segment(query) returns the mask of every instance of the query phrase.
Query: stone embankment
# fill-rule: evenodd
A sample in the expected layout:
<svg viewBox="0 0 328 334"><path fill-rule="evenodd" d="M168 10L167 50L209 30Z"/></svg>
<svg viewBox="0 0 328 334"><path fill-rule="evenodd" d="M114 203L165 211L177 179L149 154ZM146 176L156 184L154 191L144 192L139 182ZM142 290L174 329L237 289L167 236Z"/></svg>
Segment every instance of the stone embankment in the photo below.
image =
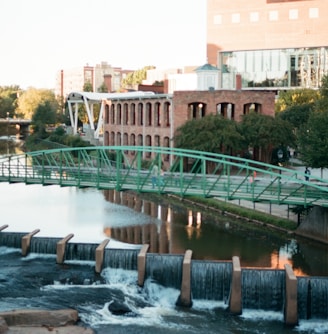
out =
<svg viewBox="0 0 328 334"><path fill-rule="evenodd" d="M0 312L0 334L43 334L47 333L62 334L96 334L92 329L83 327L76 325L78 321L78 311L71 309L66 309L64 310L17 310L2 312Z"/></svg>

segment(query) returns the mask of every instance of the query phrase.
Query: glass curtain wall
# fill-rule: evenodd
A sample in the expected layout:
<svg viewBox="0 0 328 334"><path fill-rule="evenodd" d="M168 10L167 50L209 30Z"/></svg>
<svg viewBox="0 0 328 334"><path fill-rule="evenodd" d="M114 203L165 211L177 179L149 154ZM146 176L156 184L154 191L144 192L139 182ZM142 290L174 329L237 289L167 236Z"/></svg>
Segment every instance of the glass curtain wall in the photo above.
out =
<svg viewBox="0 0 328 334"><path fill-rule="evenodd" d="M231 89L235 88L235 82L236 74L240 74L242 78L242 88L268 88L272 87L287 88L318 88L321 82L322 76L328 72L328 48L284 49L243 51L221 52L219 55L219 67L222 69L221 74L221 85L223 89Z"/></svg>

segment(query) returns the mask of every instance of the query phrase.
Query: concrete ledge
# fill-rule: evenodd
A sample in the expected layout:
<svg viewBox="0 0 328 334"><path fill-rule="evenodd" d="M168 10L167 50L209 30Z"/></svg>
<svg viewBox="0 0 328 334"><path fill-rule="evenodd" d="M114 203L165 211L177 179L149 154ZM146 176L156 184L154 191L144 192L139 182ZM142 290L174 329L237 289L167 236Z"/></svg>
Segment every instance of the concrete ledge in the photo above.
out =
<svg viewBox="0 0 328 334"><path fill-rule="evenodd" d="M62 264L64 261L65 251L67 242L74 236L74 234L70 234L63 239L58 242L57 245L56 251L57 255L56 261L58 264Z"/></svg>
<svg viewBox="0 0 328 334"><path fill-rule="evenodd" d="M232 272L232 278L230 296L229 305L229 309L232 314L236 315L240 315L242 312L242 296L241 289L242 291L241 274L241 270L240 261L239 257L235 256L232 259L232 263L233 267Z"/></svg>
<svg viewBox="0 0 328 334"><path fill-rule="evenodd" d="M22 246L22 255L25 256L28 254L30 246L31 238L41 230L39 229L37 229L22 237L21 248Z"/></svg>
<svg viewBox="0 0 328 334"><path fill-rule="evenodd" d="M108 239L106 239L97 247L95 253L95 257L96 261L95 268L96 273L100 273L102 269L104 254L105 247L106 247L110 240Z"/></svg>
<svg viewBox="0 0 328 334"><path fill-rule="evenodd" d="M286 292L285 311L284 315L285 319L285 324L291 326L297 325L298 321L298 317L297 294L297 279L290 265L286 264L285 266L286 282Z"/></svg>
<svg viewBox="0 0 328 334"><path fill-rule="evenodd" d="M183 264L182 273L182 277L181 290L179 298L178 297L177 305L181 306L190 307L192 306L191 293L191 265L192 251L188 249L185 253Z"/></svg>
<svg viewBox="0 0 328 334"><path fill-rule="evenodd" d="M141 288L144 284L145 279L146 263L146 255L148 251L149 247L149 244L144 244L140 251L138 255L137 261L138 271L138 284Z"/></svg>
<svg viewBox="0 0 328 334"><path fill-rule="evenodd" d="M40 334L52 332L60 334L94 334L94 330L74 325L78 322L78 312L72 309L56 310L47 311L47 310L24 310L16 310L4 312L0 312L0 333L13 334Z"/></svg>

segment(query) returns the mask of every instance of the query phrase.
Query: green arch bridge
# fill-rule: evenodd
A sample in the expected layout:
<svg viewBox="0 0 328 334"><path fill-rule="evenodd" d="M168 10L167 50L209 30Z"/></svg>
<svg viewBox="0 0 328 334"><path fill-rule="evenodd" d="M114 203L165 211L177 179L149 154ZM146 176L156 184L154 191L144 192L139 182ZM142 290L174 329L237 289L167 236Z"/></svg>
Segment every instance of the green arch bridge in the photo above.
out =
<svg viewBox="0 0 328 334"><path fill-rule="evenodd" d="M132 190L138 192L172 193L183 197L191 195L206 197L215 197L230 200L236 199L267 203L278 204L328 207L328 181L312 176L310 181L305 181L305 175L290 169L246 159L225 155L190 150L160 147L118 146L102 146L98 147L64 148L29 152L20 155L0 156L0 182L68 186L81 187L92 187L100 189L115 189L119 191Z"/></svg>

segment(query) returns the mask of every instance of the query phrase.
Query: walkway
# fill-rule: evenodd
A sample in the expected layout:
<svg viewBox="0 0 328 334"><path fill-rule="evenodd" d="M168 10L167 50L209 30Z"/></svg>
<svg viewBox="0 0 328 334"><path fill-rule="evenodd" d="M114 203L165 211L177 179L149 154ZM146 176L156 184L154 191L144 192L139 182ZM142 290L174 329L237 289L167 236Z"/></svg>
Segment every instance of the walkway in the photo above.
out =
<svg viewBox="0 0 328 334"><path fill-rule="evenodd" d="M159 147L118 146L102 147L69 148L30 152L24 154L4 157L0 159L0 182L22 182L28 184L35 184L86 187L94 187L100 189L115 189L119 191L132 190L138 192L172 193L183 197L191 195L206 197L215 197L230 201L235 200L243 202L261 203L283 205L302 205L306 207L314 205L328 207L328 180L316 176L313 171L310 182L304 180L304 171L279 167L250 160L224 155L188 150ZM169 163L169 168L159 173Z"/></svg>

